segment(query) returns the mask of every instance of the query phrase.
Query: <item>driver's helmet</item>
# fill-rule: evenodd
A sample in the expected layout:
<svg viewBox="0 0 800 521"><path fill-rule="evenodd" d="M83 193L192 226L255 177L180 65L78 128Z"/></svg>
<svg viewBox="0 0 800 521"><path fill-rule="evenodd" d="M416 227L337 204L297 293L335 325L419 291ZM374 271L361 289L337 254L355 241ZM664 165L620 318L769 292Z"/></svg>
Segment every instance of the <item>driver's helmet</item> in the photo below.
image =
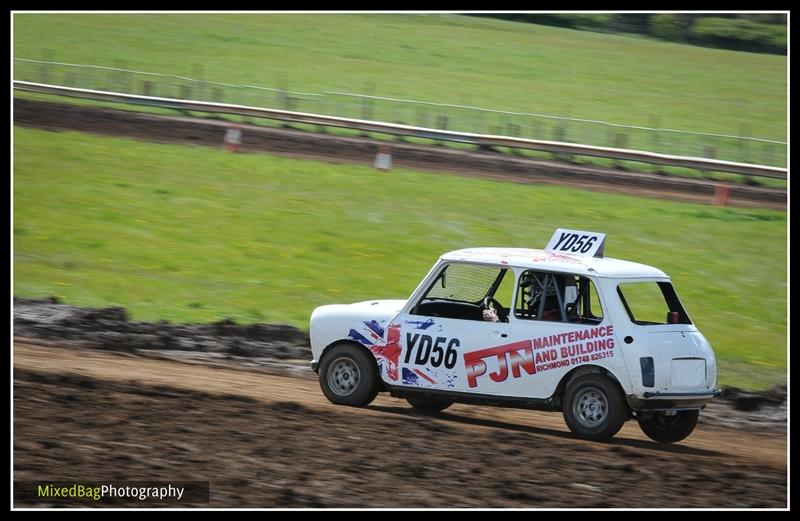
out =
<svg viewBox="0 0 800 521"><path fill-rule="evenodd" d="M542 297L544 292L534 273L526 272L521 278L520 285L523 289L523 297L527 303L529 308L533 306L534 303L538 303ZM545 297L555 296L557 291L555 286L549 283Z"/></svg>

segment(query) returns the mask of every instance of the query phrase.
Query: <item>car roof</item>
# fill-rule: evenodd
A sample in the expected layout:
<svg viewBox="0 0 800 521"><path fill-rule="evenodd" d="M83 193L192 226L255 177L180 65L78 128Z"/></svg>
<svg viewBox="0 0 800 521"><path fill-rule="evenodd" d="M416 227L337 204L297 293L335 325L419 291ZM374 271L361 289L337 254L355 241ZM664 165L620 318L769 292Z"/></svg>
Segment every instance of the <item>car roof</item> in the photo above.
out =
<svg viewBox="0 0 800 521"><path fill-rule="evenodd" d="M536 269L551 271L573 273L579 275L618 278L669 278L664 272L656 268L643 264L610 258L598 258L581 255L535 249L519 248L485 247L483 248L471 248L456 250L444 254L439 258L444 261L458 261Z"/></svg>

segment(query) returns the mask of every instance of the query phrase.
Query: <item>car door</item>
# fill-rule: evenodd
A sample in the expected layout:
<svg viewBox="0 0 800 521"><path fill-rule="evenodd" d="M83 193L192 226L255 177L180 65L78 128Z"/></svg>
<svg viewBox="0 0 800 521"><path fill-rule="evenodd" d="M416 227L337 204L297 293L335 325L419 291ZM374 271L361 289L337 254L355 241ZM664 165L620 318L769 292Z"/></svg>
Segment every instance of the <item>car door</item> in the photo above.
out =
<svg viewBox="0 0 800 521"><path fill-rule="evenodd" d="M584 363L606 365L613 355L613 331L609 319L603 318L601 305L597 302L593 313L590 306L592 282L588 279L564 273L551 273L531 270L518 274L513 313L509 317L509 322L502 328L506 334L499 339L490 337L494 344L464 352L465 379L470 391L507 397L544 399L552 396L563 376L573 368ZM532 294L531 286L541 290Z"/></svg>
<svg viewBox="0 0 800 521"><path fill-rule="evenodd" d="M474 358L474 354L491 356L487 350L494 354L496 360L516 343L525 341L525 328L513 327L513 323L487 321L479 314L469 317L440 316L444 313L418 307L418 302L426 297L424 293L417 302L410 301L403 311L393 319L387 328L387 345L395 360L382 366L382 378L389 385L483 394L500 394L505 385L504 369L500 366L493 366L491 361L486 365ZM479 303L485 296L496 296L499 285L505 277L512 290L515 283L515 271L505 266L492 266L482 265L478 268L494 270L494 276L502 272L503 276L487 285L488 278L475 277L474 287L465 289L461 298ZM506 371L518 372L520 364L512 364L506 366ZM456 275L451 268L451 278L464 279L464 274ZM500 305L507 305L510 311L512 304L510 300ZM440 280L438 276L433 278L433 285ZM460 270L465 271L469 269L461 266Z"/></svg>
<svg viewBox="0 0 800 521"><path fill-rule="evenodd" d="M388 327L395 330L394 335L399 347L398 365L396 371L390 371L389 366L384 367L384 380L391 385L416 387L465 392L496 393L500 387L492 381L487 385L475 386L475 377L468 373L464 354L508 342L511 334L509 324L400 313Z"/></svg>

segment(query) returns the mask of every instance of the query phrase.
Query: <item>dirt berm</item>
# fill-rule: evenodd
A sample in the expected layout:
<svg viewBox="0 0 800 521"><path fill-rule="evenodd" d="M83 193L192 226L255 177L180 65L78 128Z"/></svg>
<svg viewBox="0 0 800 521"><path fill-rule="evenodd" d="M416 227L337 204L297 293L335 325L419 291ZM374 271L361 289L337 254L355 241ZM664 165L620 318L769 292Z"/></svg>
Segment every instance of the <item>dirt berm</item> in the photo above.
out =
<svg viewBox="0 0 800 521"><path fill-rule="evenodd" d="M521 183L541 183L565 185L587 189L710 204L717 187L717 182L703 179L641 173L556 161L526 158L489 151L468 151L396 142L392 146L393 163L397 166L506 180ZM172 117L95 107L14 98L14 124L53 130L73 130L171 143L188 143L222 147L226 130L232 123L218 120L189 117ZM365 138L350 138L326 134L243 124L240 151L264 151L298 157L309 157L328 161L372 164L380 145L386 142ZM729 204L735 206L786 209L787 192L783 189L731 184Z"/></svg>
<svg viewBox="0 0 800 521"><path fill-rule="evenodd" d="M276 367L286 370L307 371L311 355L308 335L293 326L277 324L261 324L237 325L232 319L210 324L173 324L166 322L154 323L128 320L126 310L120 307L104 308L80 308L58 303L55 297L39 300L14 297L14 336L58 341L62 345L74 345L160 357L191 359L248 366Z"/></svg>

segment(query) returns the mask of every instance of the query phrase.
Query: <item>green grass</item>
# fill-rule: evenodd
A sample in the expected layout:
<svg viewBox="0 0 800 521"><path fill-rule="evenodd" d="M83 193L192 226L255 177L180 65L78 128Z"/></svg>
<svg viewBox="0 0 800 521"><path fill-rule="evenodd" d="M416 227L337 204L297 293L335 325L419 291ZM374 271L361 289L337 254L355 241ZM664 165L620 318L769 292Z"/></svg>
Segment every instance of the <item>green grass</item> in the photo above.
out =
<svg viewBox="0 0 800 521"><path fill-rule="evenodd" d="M353 93L368 90L380 95L603 120L632 125L650 125L654 116L662 127L737 135L743 123L750 125L750 135L785 141L787 129L787 57L702 48L645 39L454 15L353 14L14 14L14 57L114 66L191 76L195 75L195 64L202 64L206 80L251 84L304 91L341 90Z"/></svg>
<svg viewBox="0 0 800 521"><path fill-rule="evenodd" d="M233 154L205 147L155 144L74 133L60 133L14 128L14 295L33 297L56 295L75 305L126 306L134 319L203 322L229 317L241 322L286 322L305 328L312 308L322 304L380 298L406 298L443 251L473 246L543 247L555 227L597 230L608 233L606 255L656 265L671 275L689 313L714 346L720 358L720 382L753 388L785 380L787 333L787 220L784 212L711 207L545 186L516 184L396 169L386 174L364 166L330 164L258 154Z"/></svg>

